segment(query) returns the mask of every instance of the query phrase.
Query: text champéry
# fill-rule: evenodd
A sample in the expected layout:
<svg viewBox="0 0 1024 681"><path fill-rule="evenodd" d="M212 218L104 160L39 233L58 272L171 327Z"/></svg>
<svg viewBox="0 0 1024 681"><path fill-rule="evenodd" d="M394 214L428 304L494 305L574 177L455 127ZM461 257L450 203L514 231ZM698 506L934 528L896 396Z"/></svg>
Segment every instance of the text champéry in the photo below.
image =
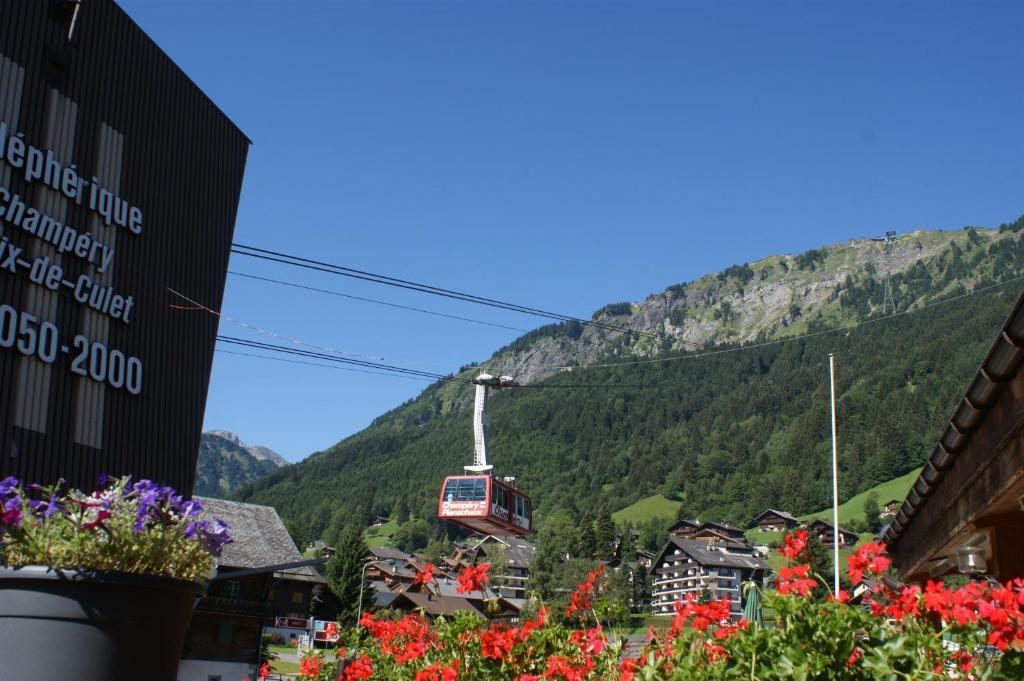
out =
<svg viewBox="0 0 1024 681"><path fill-rule="evenodd" d="M22 134L10 135L6 121L0 121L0 159L19 171L27 182L41 181L52 189L63 194L81 206L85 200L87 207L99 214L108 226L113 224L127 229L137 235L142 233L143 215L141 208L134 206L111 191L101 186L98 178L93 175L91 182L78 175L75 163L64 167L52 150L38 148L25 142Z"/></svg>

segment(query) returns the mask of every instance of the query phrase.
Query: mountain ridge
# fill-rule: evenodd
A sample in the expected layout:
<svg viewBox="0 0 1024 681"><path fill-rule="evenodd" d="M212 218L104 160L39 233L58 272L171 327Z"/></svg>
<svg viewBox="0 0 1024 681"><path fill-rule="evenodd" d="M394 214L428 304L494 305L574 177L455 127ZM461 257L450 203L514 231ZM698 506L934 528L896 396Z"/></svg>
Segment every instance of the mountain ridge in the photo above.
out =
<svg viewBox="0 0 1024 681"><path fill-rule="evenodd" d="M513 375L528 388L498 393L491 402L493 448L504 471L517 472L542 514L567 505L607 502L614 510L659 490L683 500L687 512L743 523L760 503L809 512L825 505L828 439L819 405L821 361L831 351L841 354L840 395L851 415L840 424L847 444L844 497L915 468L967 378L1016 295L1009 285L977 294L972 300L974 325L963 325L959 306L932 304L1024 275L1024 218L994 229L968 228L954 232L920 230L899 236L893 243L855 239L793 255L773 255L666 288L638 303L616 303L599 308L593 318L628 329L620 332L573 322L548 325L528 333L495 352L490 359L455 375L467 380L480 371ZM424 522L433 524L434 488L444 474L460 471L471 453L469 410L472 392L459 383L441 382L377 418L370 426L298 464L241 487L236 498L272 504L310 536L329 538L353 518L388 513L400 498ZM884 286L890 286L899 312L920 311L882 324L862 324L882 318ZM588 383L608 390L572 388L585 375Z"/></svg>
<svg viewBox="0 0 1024 681"><path fill-rule="evenodd" d="M225 498L238 488L249 482L278 470L281 466L271 458L259 458L233 433L225 431L209 431L201 434L195 484L193 490L194 495ZM278 456L268 449L269 453Z"/></svg>
<svg viewBox="0 0 1024 681"><path fill-rule="evenodd" d="M261 445L250 445L246 443L235 433L230 431L213 429L202 433L205 435L212 435L225 439L242 448L248 452L255 458L262 461L269 461L280 467L289 465L289 462L281 455L269 448Z"/></svg>

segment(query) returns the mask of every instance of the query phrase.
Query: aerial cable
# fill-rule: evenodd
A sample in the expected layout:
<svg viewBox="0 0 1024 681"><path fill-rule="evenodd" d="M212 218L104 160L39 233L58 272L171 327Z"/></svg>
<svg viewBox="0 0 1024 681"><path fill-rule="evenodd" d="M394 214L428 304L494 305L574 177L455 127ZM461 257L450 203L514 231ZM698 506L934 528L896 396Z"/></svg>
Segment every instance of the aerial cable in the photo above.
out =
<svg viewBox="0 0 1024 681"><path fill-rule="evenodd" d="M526 329L480 320L409 306L363 297L296 283L229 270L230 275L272 283L276 284L365 302L452 319L515 331L526 334L530 329Z"/></svg>
<svg viewBox="0 0 1024 681"><path fill-rule="evenodd" d="M592 320L585 320L572 316L484 297L411 281L291 255L275 251L233 243L232 253L269 261L401 288L462 301L565 322L573 322L595 328L626 333L634 333L641 336L653 338L665 338L664 333L655 333L634 331L620 326ZM691 341L681 341L673 339L691 345L698 345Z"/></svg>
<svg viewBox="0 0 1024 681"><path fill-rule="evenodd" d="M281 362L360 373L378 376L383 376L397 378L407 378L419 380L431 381L436 380L431 378L404 374L379 372L349 367L318 363L272 356L241 352L219 348L215 348L215 352L223 354L249 357Z"/></svg>
<svg viewBox="0 0 1024 681"><path fill-rule="evenodd" d="M444 381L471 383L470 381L436 373L417 370L391 365L383 364L348 358L344 358L322 353L290 347L281 346L228 336L219 335L215 338L219 342L260 350L276 352L284 354L329 361L366 368L374 369Z"/></svg>
<svg viewBox="0 0 1024 681"><path fill-rule="evenodd" d="M186 310L191 309L205 311L217 317L231 322L239 326L256 332L260 334L275 338L298 345L312 347L323 351L340 355L376 360L383 360L384 356L362 354L349 352L326 346L321 346L298 339L289 337L284 335L252 324L212 309L167 286L169 292L191 303L194 307L190 308L174 305L170 305L173 309Z"/></svg>

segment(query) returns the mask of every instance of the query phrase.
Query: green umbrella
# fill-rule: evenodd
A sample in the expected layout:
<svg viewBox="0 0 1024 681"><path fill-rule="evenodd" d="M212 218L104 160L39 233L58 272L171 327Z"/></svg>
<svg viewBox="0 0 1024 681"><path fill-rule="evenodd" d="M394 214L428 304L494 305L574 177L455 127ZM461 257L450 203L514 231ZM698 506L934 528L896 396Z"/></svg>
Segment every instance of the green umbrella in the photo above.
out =
<svg viewBox="0 0 1024 681"><path fill-rule="evenodd" d="M743 618L756 625L761 626L763 623L761 607L761 595L756 583L752 581L744 582L743 588L745 599L743 610Z"/></svg>

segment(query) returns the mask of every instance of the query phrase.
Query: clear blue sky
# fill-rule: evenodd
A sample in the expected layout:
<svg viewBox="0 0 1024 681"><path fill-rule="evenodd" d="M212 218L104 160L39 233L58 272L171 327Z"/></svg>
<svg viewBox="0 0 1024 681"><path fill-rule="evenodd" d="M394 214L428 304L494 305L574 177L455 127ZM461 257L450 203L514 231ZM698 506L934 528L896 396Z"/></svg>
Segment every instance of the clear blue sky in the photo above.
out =
<svg viewBox="0 0 1024 681"><path fill-rule="evenodd" d="M249 0L121 0L121 5L253 140L236 230L236 241L586 317L605 303L632 300L729 265L882 231L996 225L1024 214L1024 52L1020 40L1024 3L849 2L288 2ZM210 388L205 426L233 430L294 460L329 446L422 390L423 382L217 355ZM519 334L229 277L223 309L228 314L291 337L444 373L487 356ZM540 320L234 257L231 269L528 328ZM261 338L223 321L221 332Z"/></svg>

